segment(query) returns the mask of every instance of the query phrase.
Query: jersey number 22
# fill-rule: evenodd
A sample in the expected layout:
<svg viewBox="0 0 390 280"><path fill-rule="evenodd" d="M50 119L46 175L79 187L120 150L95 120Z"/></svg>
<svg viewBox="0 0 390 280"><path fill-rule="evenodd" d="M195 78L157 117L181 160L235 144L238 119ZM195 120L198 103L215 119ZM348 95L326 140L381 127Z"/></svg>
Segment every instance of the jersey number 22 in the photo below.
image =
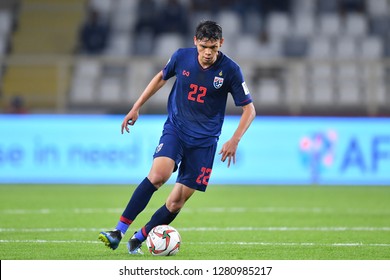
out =
<svg viewBox="0 0 390 280"><path fill-rule="evenodd" d="M199 103L204 103L204 96L205 96L207 92L207 88L202 86L199 86L195 84L190 84L191 91L188 94L188 99Z"/></svg>

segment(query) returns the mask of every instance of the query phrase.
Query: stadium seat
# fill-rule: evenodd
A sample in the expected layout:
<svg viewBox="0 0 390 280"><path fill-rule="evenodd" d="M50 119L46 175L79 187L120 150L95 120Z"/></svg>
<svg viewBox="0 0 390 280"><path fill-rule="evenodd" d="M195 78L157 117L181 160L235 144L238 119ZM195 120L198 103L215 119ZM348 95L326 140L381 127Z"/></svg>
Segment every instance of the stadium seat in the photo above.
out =
<svg viewBox="0 0 390 280"><path fill-rule="evenodd" d="M12 27L12 15L10 11L6 10L0 10L0 34L8 35L11 31Z"/></svg>
<svg viewBox="0 0 390 280"><path fill-rule="evenodd" d="M388 33L388 31L390 28L390 20L388 15L379 15L369 19L370 31L368 36L378 36L384 38L386 38Z"/></svg>
<svg viewBox="0 0 390 280"><path fill-rule="evenodd" d="M389 102L390 102L390 98L387 94L386 86L385 85L383 81L378 82L380 83L375 83L372 88L367 88L367 90L366 90L368 98L372 98L373 99L375 103L374 103L376 107L386 107Z"/></svg>
<svg viewBox="0 0 390 280"><path fill-rule="evenodd" d="M91 103L97 100L97 93L96 95L97 86L96 84L99 79L101 75L101 66L98 60L92 59L78 59L75 68L73 72L73 81L71 86L70 95L70 100L71 104L78 104Z"/></svg>
<svg viewBox="0 0 390 280"><path fill-rule="evenodd" d="M308 46L308 42L306 38L301 36L287 36L285 40L284 41L284 55L288 57L306 57Z"/></svg>
<svg viewBox="0 0 390 280"><path fill-rule="evenodd" d="M123 101L121 97L122 93L123 95L122 80L118 77L104 77L100 80L100 84L98 86L99 90L98 95L98 99L101 104L108 104L110 103L119 104Z"/></svg>
<svg viewBox="0 0 390 280"><path fill-rule="evenodd" d="M327 59L332 57L333 56L333 52L331 43L329 38L325 37L313 37L309 43L308 50L308 57L312 59Z"/></svg>
<svg viewBox="0 0 390 280"><path fill-rule="evenodd" d="M116 11L111 21L111 30L113 33L118 32L125 32L130 36L133 30L132 31L134 24L135 16L130 14L125 10L123 11Z"/></svg>
<svg viewBox="0 0 390 280"><path fill-rule="evenodd" d="M286 89L286 102L294 106L307 105L308 101L308 93L309 75L310 71L308 70L308 66L304 63L295 63L291 64L289 70L291 74L287 80L286 86L285 91Z"/></svg>
<svg viewBox="0 0 390 280"><path fill-rule="evenodd" d="M294 6L293 4L291 8L293 16L310 15L314 15L316 11L316 1L310 0L294 0Z"/></svg>
<svg viewBox="0 0 390 280"><path fill-rule="evenodd" d="M156 46L155 45L155 40L154 36L151 32L147 31L143 31L138 34L134 38L132 46L132 54L138 56L136 55L143 56L148 56L153 55L153 52Z"/></svg>
<svg viewBox="0 0 390 280"><path fill-rule="evenodd" d="M111 15L110 19L111 27L113 33L120 32L127 33L131 38L134 27L134 25L137 19L137 11L138 1L119 0L113 2L113 6L111 10Z"/></svg>
<svg viewBox="0 0 390 280"><path fill-rule="evenodd" d="M124 97L124 99L132 102L135 101L142 92L144 88L152 78L157 72L152 61L148 60L144 60L142 59L133 59L127 66L125 77L126 78L125 89L126 94Z"/></svg>
<svg viewBox="0 0 390 280"><path fill-rule="evenodd" d="M89 0L89 4L88 2L89 7L98 11L102 16L106 18L110 17L110 15L114 1L100 0Z"/></svg>
<svg viewBox="0 0 390 280"><path fill-rule="evenodd" d="M360 72L359 65L354 61L350 61L352 62L341 62L337 64L337 71L336 75L337 81L343 81L345 80L358 82L360 78Z"/></svg>
<svg viewBox="0 0 390 280"><path fill-rule="evenodd" d="M267 40L269 41L261 42L260 41L259 47L257 53L257 57L263 60L270 60L283 57L284 47L283 43L285 41L280 38L271 37Z"/></svg>
<svg viewBox="0 0 390 280"><path fill-rule="evenodd" d="M319 33L321 36L329 37L333 37L339 35L342 30L342 26L341 21L338 15L334 14L330 13L332 14L320 14L319 19L319 26L318 24L319 30L318 29Z"/></svg>
<svg viewBox="0 0 390 280"><path fill-rule="evenodd" d="M380 106L387 104L390 100L385 100L387 99L386 80L385 69L382 64L379 60L369 60L365 61L362 61L364 65L361 70L362 74L362 84L364 85L364 89L368 98L373 98L374 103Z"/></svg>
<svg viewBox="0 0 390 280"><path fill-rule="evenodd" d="M88 79L89 78L98 78L101 72L101 66L98 60L91 58L92 59L85 58L87 59L82 58L77 60L75 68L75 75L79 77Z"/></svg>
<svg viewBox="0 0 390 280"><path fill-rule="evenodd" d="M122 32L116 32L112 34L107 47L105 51L104 50L105 54L112 56L116 56L125 57L132 53L132 47L130 34L127 32L120 31Z"/></svg>
<svg viewBox="0 0 390 280"><path fill-rule="evenodd" d="M355 59L358 57L358 53L357 42L354 37L346 36L341 36L336 38L334 49L334 54L335 58L340 59L350 60L351 59Z"/></svg>
<svg viewBox="0 0 390 280"><path fill-rule="evenodd" d="M381 59L384 53L384 47L382 39L378 37L376 37L370 36L372 37L367 37L363 38L361 42L361 46L359 56L362 59Z"/></svg>
<svg viewBox="0 0 390 280"><path fill-rule="evenodd" d="M69 100L72 105L89 104L90 104L96 101L96 81L92 79L85 79L78 77L74 77L72 83L70 93Z"/></svg>
<svg viewBox="0 0 390 280"><path fill-rule="evenodd" d="M280 85L276 80L272 79L262 79L255 90L255 93L257 101L261 104L268 105L280 105L281 101L281 94Z"/></svg>
<svg viewBox="0 0 390 280"><path fill-rule="evenodd" d="M371 1L366 1L366 6L367 12L370 17L384 16L388 16L390 5L388 1L386 0L369 0Z"/></svg>
<svg viewBox="0 0 390 280"><path fill-rule="evenodd" d="M368 25L366 17L364 15L357 13L348 13L345 17L345 26L344 31L346 36L362 38L362 37L366 36L368 29Z"/></svg>
<svg viewBox="0 0 390 280"><path fill-rule="evenodd" d="M334 102L333 92L334 74L334 68L331 63L323 61L319 62L314 62L307 66L308 84L308 92L307 103L314 105L328 105Z"/></svg>
<svg viewBox="0 0 390 280"><path fill-rule="evenodd" d="M292 23L292 27L293 31L292 32L294 36L311 37L315 35L316 29L316 22L314 18L314 15L310 14L299 14L298 16L294 17L294 19Z"/></svg>
<svg viewBox="0 0 390 280"><path fill-rule="evenodd" d="M228 38L229 40L233 39L239 34L242 32L242 23L240 18L238 14L232 11L224 10L223 10L218 13L216 21L217 20L218 23L222 26L223 26L224 33L224 37Z"/></svg>
<svg viewBox="0 0 390 280"><path fill-rule="evenodd" d="M260 16L258 11L248 11L244 17L243 20L243 33L247 35L256 36L256 35L261 33L262 29L263 27L264 29L264 23L262 17Z"/></svg>
<svg viewBox="0 0 390 280"><path fill-rule="evenodd" d="M184 45L184 40L180 34L176 33L165 33L160 35L156 38L154 52L158 57L163 57L167 59L179 48L182 48Z"/></svg>
<svg viewBox="0 0 390 280"><path fill-rule="evenodd" d="M259 48L260 48L258 38L250 35L242 35L238 41L237 42L237 50L239 54L240 52L240 57L245 58L253 59L257 57L258 52ZM224 45L223 48L225 47Z"/></svg>
<svg viewBox="0 0 390 280"><path fill-rule="evenodd" d="M326 81L319 82L321 81L317 81L316 83L312 85L308 92L309 96L308 100L311 105L329 106L330 105L334 104L334 90L332 86L333 85Z"/></svg>
<svg viewBox="0 0 390 280"><path fill-rule="evenodd" d="M268 15L267 22L267 30L270 37L283 39L284 38L291 33L291 24L290 22L289 15L279 12L273 12Z"/></svg>
<svg viewBox="0 0 390 280"><path fill-rule="evenodd" d="M317 10L319 14L334 14L338 12L340 1L338 0L328 0L324 1L317 1Z"/></svg>
<svg viewBox="0 0 390 280"><path fill-rule="evenodd" d="M133 1L125 0L116 0L114 3L113 11L119 11L117 12L124 11L130 14L131 15L135 16L136 8L141 0L131 0Z"/></svg>
<svg viewBox="0 0 390 280"><path fill-rule="evenodd" d="M318 62L316 63L312 63L309 69L309 76L315 84L315 81L322 81L330 83L332 82L334 72L334 68L331 63L322 62Z"/></svg>
<svg viewBox="0 0 390 280"><path fill-rule="evenodd" d="M338 85L338 104L340 105L344 105L348 106L353 105L361 105L365 103L361 95L361 89L358 84L352 81L343 81L345 82L340 82Z"/></svg>

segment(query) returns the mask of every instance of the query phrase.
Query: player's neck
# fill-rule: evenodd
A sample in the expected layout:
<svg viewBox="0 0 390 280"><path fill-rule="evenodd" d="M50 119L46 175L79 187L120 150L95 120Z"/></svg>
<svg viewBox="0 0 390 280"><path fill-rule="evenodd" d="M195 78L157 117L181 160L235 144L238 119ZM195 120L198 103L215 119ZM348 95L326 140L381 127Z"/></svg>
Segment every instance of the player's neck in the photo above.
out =
<svg viewBox="0 0 390 280"><path fill-rule="evenodd" d="M201 58L198 55L198 62L200 66L204 69L210 68L218 59L220 56L220 52L218 52L218 53L212 61L208 62L203 62Z"/></svg>

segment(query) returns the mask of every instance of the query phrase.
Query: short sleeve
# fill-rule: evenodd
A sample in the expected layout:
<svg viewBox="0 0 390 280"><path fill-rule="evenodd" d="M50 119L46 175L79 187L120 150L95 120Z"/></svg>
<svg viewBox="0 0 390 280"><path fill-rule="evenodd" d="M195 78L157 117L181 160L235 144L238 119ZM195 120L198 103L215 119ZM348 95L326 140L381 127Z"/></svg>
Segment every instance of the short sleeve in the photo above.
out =
<svg viewBox="0 0 390 280"><path fill-rule="evenodd" d="M168 61L164 68L163 69L163 79L166 80L167 80L176 75L176 64L178 53L178 51L176 51L171 57Z"/></svg>
<svg viewBox="0 0 390 280"><path fill-rule="evenodd" d="M248 104L252 102L252 98L249 90L244 80L244 78L241 69L238 67L235 72L232 78L231 89L232 90L230 90L236 106L243 106Z"/></svg>

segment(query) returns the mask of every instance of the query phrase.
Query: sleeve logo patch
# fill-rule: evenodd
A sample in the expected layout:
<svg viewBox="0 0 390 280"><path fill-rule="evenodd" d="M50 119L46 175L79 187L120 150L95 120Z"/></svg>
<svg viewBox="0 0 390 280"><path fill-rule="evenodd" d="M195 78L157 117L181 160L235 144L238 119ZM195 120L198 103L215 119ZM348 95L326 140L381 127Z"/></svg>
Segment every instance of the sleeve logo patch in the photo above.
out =
<svg viewBox="0 0 390 280"><path fill-rule="evenodd" d="M250 93L250 92L245 82L243 82L242 85L245 95L251 94Z"/></svg>

